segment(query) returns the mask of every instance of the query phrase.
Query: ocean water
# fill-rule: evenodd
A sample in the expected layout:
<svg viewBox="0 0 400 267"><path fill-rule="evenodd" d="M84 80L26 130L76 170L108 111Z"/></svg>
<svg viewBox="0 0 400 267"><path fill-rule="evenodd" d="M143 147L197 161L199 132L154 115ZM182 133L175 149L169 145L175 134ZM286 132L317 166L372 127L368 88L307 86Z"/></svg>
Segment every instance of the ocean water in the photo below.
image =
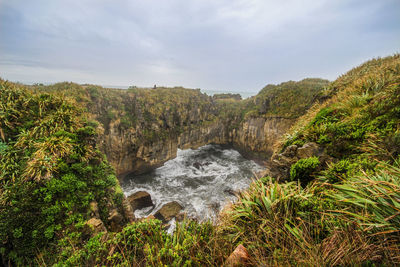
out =
<svg viewBox="0 0 400 267"><path fill-rule="evenodd" d="M233 193L247 188L251 182L254 173L264 169L254 161L243 158L239 152L233 149L228 149L218 145L207 145L194 150L178 150L176 158L166 162L163 166L158 168L147 174L132 176L128 177L122 185L126 197L138 191L147 191L151 195L154 205L156 206L135 211L135 216L139 217L145 217L155 213L162 205L171 201L176 201L180 203L189 217L196 218L201 221L206 220L213 220L222 208L228 203L237 200Z"/></svg>
<svg viewBox="0 0 400 267"><path fill-rule="evenodd" d="M248 98L252 96L254 96L258 94L258 92L248 91L238 91L234 92L226 91L221 91L213 90L201 89L201 92L206 93L206 94L211 96L215 94L228 93L236 94L240 94L242 97L242 99Z"/></svg>
<svg viewBox="0 0 400 267"><path fill-rule="evenodd" d="M206 93L207 95L212 96L215 94L228 93L236 94L240 94L242 97L242 99L248 98L252 96L254 96L258 94L258 91L227 91L215 90L201 89L202 94L203 93ZM122 86L106 85L102 85L107 88L122 89L127 89L130 87L128 86ZM142 88L152 89L152 87L139 87Z"/></svg>

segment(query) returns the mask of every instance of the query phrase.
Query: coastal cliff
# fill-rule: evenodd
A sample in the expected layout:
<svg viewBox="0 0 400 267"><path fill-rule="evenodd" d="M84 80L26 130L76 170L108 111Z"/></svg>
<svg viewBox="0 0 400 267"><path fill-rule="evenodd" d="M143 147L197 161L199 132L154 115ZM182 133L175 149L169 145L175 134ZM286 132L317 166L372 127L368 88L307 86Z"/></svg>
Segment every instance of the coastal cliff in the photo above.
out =
<svg viewBox="0 0 400 267"><path fill-rule="evenodd" d="M242 101L235 95L231 95L209 97L197 90L178 88L161 88L149 90L137 90L130 92L118 92L121 101L108 101L111 102L124 103L123 107L110 105L108 111L98 109L104 106L105 96L109 97L110 93L102 95L103 99L96 99L100 103L90 112L97 114L96 119L103 122L99 139L100 147L116 170L118 177L122 178L129 173L143 173L160 166L165 162L176 157L177 149L193 149L210 143L230 145L236 148L247 156L264 160L268 160L272 154L274 147L299 116L305 113L309 106L317 100L323 87L329 81L317 79L306 79L299 82L289 82L278 85L268 85L256 96ZM282 105L283 99L295 96L300 100L297 104L293 104L290 109ZM102 117L109 115L110 111L115 115L115 119L107 120ZM126 118L137 118L128 122Z"/></svg>
<svg viewBox="0 0 400 267"><path fill-rule="evenodd" d="M269 159L276 144L293 124L300 115L304 114L311 105L322 97L321 93L323 88L328 84L328 80L316 79L305 79L298 82L289 81L278 85L268 85L255 96L244 100L233 94L216 95L212 97L202 93L198 90L188 89L180 87L169 88L143 89L137 88L125 90L104 88L99 86L89 85L83 86L71 83L62 83L51 86L34 87L34 90L67 93L87 110L88 115L96 125L98 130L98 144L101 151L106 154L108 160L115 169L117 175L121 180L128 173L140 174L161 166L165 162L176 157L177 149L184 149L195 148L211 143L229 145L241 151L243 155L265 161ZM286 99L292 104L287 104Z"/></svg>

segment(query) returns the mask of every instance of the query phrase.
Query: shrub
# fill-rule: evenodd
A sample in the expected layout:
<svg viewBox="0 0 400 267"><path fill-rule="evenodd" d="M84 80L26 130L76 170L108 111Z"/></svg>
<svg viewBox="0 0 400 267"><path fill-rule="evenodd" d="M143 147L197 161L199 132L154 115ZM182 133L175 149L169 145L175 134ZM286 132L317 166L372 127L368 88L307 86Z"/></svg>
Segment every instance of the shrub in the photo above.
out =
<svg viewBox="0 0 400 267"><path fill-rule="evenodd" d="M92 266L96 265L115 266L204 266L210 266L221 265L221 262L215 262L213 239L215 235L215 228L210 222L200 223L193 221L184 221L181 223L177 223L175 232L170 235L165 231L161 221L157 220L144 220L127 225L121 232L107 234L101 233L91 238L81 248L72 247L68 240L63 240L60 244L63 250L56 266Z"/></svg>
<svg viewBox="0 0 400 267"><path fill-rule="evenodd" d="M357 172L359 168L357 163L353 163L348 159L343 159L336 163L330 165L327 169L322 172L322 177L321 175L320 179L326 182L332 183L336 183L340 181L344 180L353 175Z"/></svg>
<svg viewBox="0 0 400 267"><path fill-rule="evenodd" d="M311 174L316 170L320 163L318 157L309 157L311 158L301 159L291 166L290 173L290 180L293 181L299 180L303 184L305 184L312 180Z"/></svg>
<svg viewBox="0 0 400 267"><path fill-rule="evenodd" d="M114 188L117 182L111 167L105 159L103 154L95 150L95 128L86 125L80 110L69 102L59 97L47 94L33 94L25 89L16 87L11 83L0 81L0 108L7 112L0 112L0 130L8 141L6 149L1 151L0 162L0 210L0 251L2 258L18 265L32 265L33 257L39 250L46 250L56 244L58 239L69 233L76 233L79 237L81 227L90 215L89 203L94 200L98 203L102 221L107 222L107 207L115 205L114 200L121 198L116 196ZM78 236L75 242L82 242Z"/></svg>

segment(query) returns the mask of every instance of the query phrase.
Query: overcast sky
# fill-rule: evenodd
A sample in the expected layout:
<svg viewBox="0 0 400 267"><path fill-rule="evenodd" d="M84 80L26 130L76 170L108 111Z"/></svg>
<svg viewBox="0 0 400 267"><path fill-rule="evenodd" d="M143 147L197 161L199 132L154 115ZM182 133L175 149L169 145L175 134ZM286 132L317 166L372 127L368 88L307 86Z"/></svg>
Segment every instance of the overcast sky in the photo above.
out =
<svg viewBox="0 0 400 267"><path fill-rule="evenodd" d="M0 0L0 77L24 83L69 81L107 85L132 85L145 86L160 85L232 91L257 91L267 84L312 77L320 77L332 80L352 68L373 57L386 56L400 51L400 0L190 0L64 0Z"/></svg>

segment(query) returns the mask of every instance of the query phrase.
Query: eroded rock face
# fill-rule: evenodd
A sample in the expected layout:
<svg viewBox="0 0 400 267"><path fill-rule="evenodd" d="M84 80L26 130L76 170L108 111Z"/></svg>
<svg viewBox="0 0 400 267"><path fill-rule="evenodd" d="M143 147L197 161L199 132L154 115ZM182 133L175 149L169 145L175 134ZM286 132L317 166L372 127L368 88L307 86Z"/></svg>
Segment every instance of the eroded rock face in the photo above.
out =
<svg viewBox="0 0 400 267"><path fill-rule="evenodd" d="M277 143L293 124L296 119L291 119L276 117L270 117L268 118L260 117L258 118L250 118L244 121L237 129L233 129L231 133L230 132L232 142L239 150L267 158L271 157L272 154Z"/></svg>
<svg viewBox="0 0 400 267"><path fill-rule="evenodd" d="M132 208L133 212L138 209L144 209L142 208L153 206L153 203L151 197L149 193L144 191L138 191L127 198L127 199L130 204Z"/></svg>
<svg viewBox="0 0 400 267"><path fill-rule="evenodd" d="M131 173L141 174L161 166L167 161L176 157L178 149L195 149L201 146L212 143L217 144L225 144L232 145L246 155L260 157L267 159L271 156L275 145L294 122L294 119L276 118L250 118L241 123L237 128L231 129L230 125L219 121L206 125L190 129L186 132L182 133L177 136L171 136L165 140L161 140L148 143L140 143L137 139L133 138L135 129L129 129L124 132L119 131L119 125L115 122L110 124L109 135L104 136L102 141L103 149L106 154L109 161L116 170L118 177L123 179L126 174Z"/></svg>
<svg viewBox="0 0 400 267"><path fill-rule="evenodd" d="M293 82L283 83L279 85L267 85L254 99L240 100L240 95L228 94L222 94L212 97L202 93L200 89L192 90L179 87L169 88L158 87L152 90L138 88L126 90L99 89L86 91L91 101L83 100L86 104L91 118L99 122L97 142L101 151L105 153L108 160L115 169L118 177L122 179L129 173L140 174L161 166L165 162L176 157L177 149L197 148L210 143L232 145L246 156L267 159L271 156L276 144L298 117L305 113L308 107L318 99L316 94L328 81L317 79L306 80L299 82L300 88ZM294 105L297 109L288 108L280 109L279 104L293 89L304 103L300 105ZM315 94L309 94L311 88ZM302 90L307 90L306 94L302 94Z"/></svg>
<svg viewBox="0 0 400 267"><path fill-rule="evenodd" d="M168 203L163 205L160 209L160 210L155 213L154 217L164 222L165 223L176 217L183 208L178 202L174 201Z"/></svg>
<svg viewBox="0 0 400 267"><path fill-rule="evenodd" d="M119 213L117 209L114 209L110 211L108 219L109 223L110 230L114 232L117 232L121 230L125 224L124 221L124 217Z"/></svg>
<svg viewBox="0 0 400 267"><path fill-rule="evenodd" d="M104 224L100 219L96 218L91 218L86 222L85 227L83 233L88 236L93 236L101 232L107 232L107 230Z"/></svg>
<svg viewBox="0 0 400 267"><path fill-rule="evenodd" d="M133 210L131 205L126 197L124 197L122 202L122 206L124 214L124 216L128 222L133 222L135 221L134 210Z"/></svg>
<svg viewBox="0 0 400 267"><path fill-rule="evenodd" d="M269 176L277 178L279 180L289 180L290 174L290 170L291 166L297 162L298 160L308 158L313 156L318 157L321 164L325 164L328 162L332 162L334 158L332 158L326 154L324 147L321 146L313 142L309 142L300 147L296 145L291 145L286 148L283 152L278 154L274 154L271 159L270 163L265 173L265 176Z"/></svg>

